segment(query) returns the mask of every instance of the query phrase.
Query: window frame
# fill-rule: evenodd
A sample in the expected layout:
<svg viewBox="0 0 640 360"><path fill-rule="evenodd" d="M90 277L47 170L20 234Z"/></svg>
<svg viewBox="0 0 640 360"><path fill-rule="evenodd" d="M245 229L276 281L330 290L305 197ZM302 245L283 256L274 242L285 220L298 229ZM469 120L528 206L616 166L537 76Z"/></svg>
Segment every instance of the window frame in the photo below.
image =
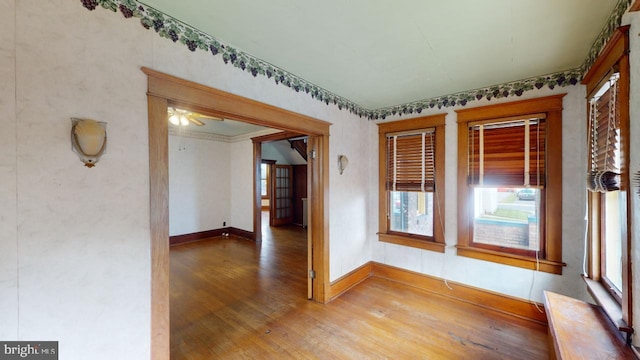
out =
<svg viewBox="0 0 640 360"><path fill-rule="evenodd" d="M622 292L618 294L610 289L612 284L602 275L605 254L602 244L606 211L606 194L601 193L589 192L587 196L589 225L587 229L588 243L587 255L588 259L588 273L585 281L589 292L597 303L602 305L608 315L621 331L632 332L632 317L631 251L630 214L632 196L629 171L630 167L629 157L630 141L629 95L630 87L629 40L629 26L623 26L618 28L611 37L599 56L581 81L586 87L587 125L589 120L589 100L608 79L613 70L617 68L620 75L618 82L618 98L623 100L619 101L621 158L620 169L620 201L627 205L620 211L622 275ZM589 163L591 158L587 156Z"/></svg>
<svg viewBox="0 0 640 360"><path fill-rule="evenodd" d="M562 262L562 156L548 156L552 154L562 154L562 105L564 94L467 109L457 110L458 137L458 234L457 255L528 269L562 275L562 268L567 265ZM468 149L469 123L487 120L501 120L538 115L543 113L546 118L546 151L545 172L547 179L551 178L556 181L545 181L545 187L541 193L541 209L544 213L540 220L540 240L545 253L540 257L531 256L473 246L473 187L468 185Z"/></svg>
<svg viewBox="0 0 640 360"><path fill-rule="evenodd" d="M443 253L446 247L444 234L445 194L445 123L446 113L404 120L382 123L378 124L379 130L379 228L378 236L379 241ZM389 192L386 188L386 175L387 165L386 142L387 134L397 132L418 130L426 128L435 128L435 190L433 194L434 205L433 214L433 237L390 231L389 216Z"/></svg>
<svg viewBox="0 0 640 360"><path fill-rule="evenodd" d="M266 185L266 190L267 194L265 195L261 195L262 200L263 199L269 199L271 198L270 173L271 173L272 165L276 164L276 160L261 159L261 165L265 163L267 169L265 178L267 186ZM262 182L263 178L261 173L261 177L260 181Z"/></svg>

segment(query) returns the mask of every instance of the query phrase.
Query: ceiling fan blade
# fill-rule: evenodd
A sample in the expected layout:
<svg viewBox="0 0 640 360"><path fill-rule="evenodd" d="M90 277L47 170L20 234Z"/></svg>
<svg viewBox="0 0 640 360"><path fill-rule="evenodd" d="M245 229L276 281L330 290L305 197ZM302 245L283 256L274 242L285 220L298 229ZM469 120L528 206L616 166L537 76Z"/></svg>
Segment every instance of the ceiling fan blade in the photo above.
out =
<svg viewBox="0 0 640 360"><path fill-rule="evenodd" d="M218 121L222 121L225 119L218 117L210 116L184 110L171 107L168 107L168 113L169 117L175 115L187 117L188 121L198 126L204 126L205 124L201 119L213 120Z"/></svg>
<svg viewBox="0 0 640 360"><path fill-rule="evenodd" d="M200 118L212 120L218 121L222 121L225 119L218 117L212 116L200 114L198 114L196 115Z"/></svg>
<svg viewBox="0 0 640 360"><path fill-rule="evenodd" d="M189 121L198 126L203 126L206 124L196 118L194 115L195 114L189 114L186 116Z"/></svg>

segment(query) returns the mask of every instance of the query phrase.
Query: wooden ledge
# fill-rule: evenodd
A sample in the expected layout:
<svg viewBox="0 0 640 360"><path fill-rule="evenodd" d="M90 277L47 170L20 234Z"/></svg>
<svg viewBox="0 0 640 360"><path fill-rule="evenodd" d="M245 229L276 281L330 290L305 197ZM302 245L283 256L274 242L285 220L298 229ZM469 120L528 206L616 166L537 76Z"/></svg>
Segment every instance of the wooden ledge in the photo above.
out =
<svg viewBox="0 0 640 360"><path fill-rule="evenodd" d="M485 249L474 247L459 245L457 245L457 255L481 260L494 262L506 265L514 266L532 270L537 270L544 272L560 275L562 275L563 267L567 265L562 262L558 262L541 259L537 260L533 258Z"/></svg>
<svg viewBox="0 0 640 360"><path fill-rule="evenodd" d="M549 350L551 359L634 359L635 355L630 347L626 345L624 340L617 328L609 319L602 307L551 292L544 291L545 309L549 326Z"/></svg>
<svg viewBox="0 0 640 360"><path fill-rule="evenodd" d="M588 292L599 306L601 306L610 319L619 330L628 333L633 333L633 329L627 325L622 316L622 310L620 305L604 287L600 282L584 277L583 278L586 284Z"/></svg>
<svg viewBox="0 0 640 360"><path fill-rule="evenodd" d="M378 233L379 241L389 243L406 246L443 253L445 252L446 244L428 240L425 240L409 236L393 235L395 234Z"/></svg>

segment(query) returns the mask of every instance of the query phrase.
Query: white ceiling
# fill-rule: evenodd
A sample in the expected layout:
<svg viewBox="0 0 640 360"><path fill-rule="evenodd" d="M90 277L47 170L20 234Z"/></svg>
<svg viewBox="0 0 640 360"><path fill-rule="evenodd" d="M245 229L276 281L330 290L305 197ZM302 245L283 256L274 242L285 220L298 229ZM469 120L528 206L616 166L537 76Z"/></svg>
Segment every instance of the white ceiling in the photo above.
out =
<svg viewBox="0 0 640 360"><path fill-rule="evenodd" d="M182 127L185 131L213 134L219 135L231 138L239 136L257 133L266 129L265 127L248 123L226 119L221 121L198 117L198 119L205 124L202 126L198 126L192 123ZM169 122L169 127L175 129L176 133L180 127Z"/></svg>
<svg viewBox="0 0 640 360"><path fill-rule="evenodd" d="M272 64L369 109L385 107L576 68L580 66L618 0L377 0L324 1L279 0L262 1L248 0L143 0L147 4L240 50Z"/></svg>
<svg viewBox="0 0 640 360"><path fill-rule="evenodd" d="M205 125L201 127L196 126L192 126L191 130L216 134L225 136L232 137L254 133L265 129L264 127L243 122L235 121L227 119L221 121L202 119Z"/></svg>

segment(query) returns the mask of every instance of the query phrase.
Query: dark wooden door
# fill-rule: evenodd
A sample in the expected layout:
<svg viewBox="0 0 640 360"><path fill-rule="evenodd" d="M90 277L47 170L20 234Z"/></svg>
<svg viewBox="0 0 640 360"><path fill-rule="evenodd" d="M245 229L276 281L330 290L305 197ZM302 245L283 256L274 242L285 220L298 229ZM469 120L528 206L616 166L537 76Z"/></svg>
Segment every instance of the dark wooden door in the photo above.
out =
<svg viewBox="0 0 640 360"><path fill-rule="evenodd" d="M277 226L289 224L293 222L293 173L291 165L274 165L271 175L271 190L270 208L271 214L270 218L271 222L270 226Z"/></svg>

